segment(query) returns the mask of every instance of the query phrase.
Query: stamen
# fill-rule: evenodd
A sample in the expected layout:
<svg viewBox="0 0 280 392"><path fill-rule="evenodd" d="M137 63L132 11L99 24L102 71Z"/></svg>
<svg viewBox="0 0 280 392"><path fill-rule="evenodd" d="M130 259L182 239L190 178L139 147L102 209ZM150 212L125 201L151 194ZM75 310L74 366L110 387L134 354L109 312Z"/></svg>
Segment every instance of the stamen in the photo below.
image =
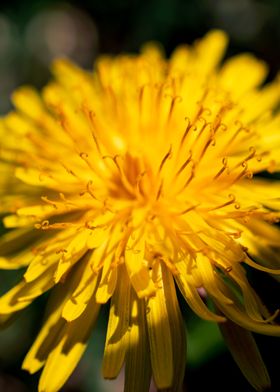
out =
<svg viewBox="0 0 280 392"><path fill-rule="evenodd" d="M169 123L171 119L174 108L176 102L179 103L181 103L183 100L181 96L174 96L167 94L166 93L165 97L171 97L171 103L168 116L167 123Z"/></svg>
<svg viewBox="0 0 280 392"><path fill-rule="evenodd" d="M271 160L269 163L269 165L267 169L268 172L272 174L275 172L276 164L275 160Z"/></svg>
<svg viewBox="0 0 280 392"><path fill-rule="evenodd" d="M41 171L39 174L38 179L39 177L39 181L44 181L44 177L51 179L53 179L53 176L45 171Z"/></svg>
<svg viewBox="0 0 280 392"><path fill-rule="evenodd" d="M66 253L69 251L67 249L63 248L56 250L56 254L61 254Z"/></svg>
<svg viewBox="0 0 280 392"><path fill-rule="evenodd" d="M67 171L67 173L71 174L73 177L78 178L78 177L74 172L73 170L68 168L64 163L60 161L59 163L60 163L63 168Z"/></svg>
<svg viewBox="0 0 280 392"><path fill-rule="evenodd" d="M190 130L191 126L191 122L189 118L187 117L185 117L185 122L186 120L188 124L187 125L184 133L181 139L179 149L179 151L184 143L185 139L187 135Z"/></svg>
<svg viewBox="0 0 280 392"><path fill-rule="evenodd" d="M200 114L205 114L207 116L211 116L212 114L212 112L210 108L206 107L203 108L202 106L202 110Z"/></svg>
<svg viewBox="0 0 280 392"><path fill-rule="evenodd" d="M213 136L210 136L208 140L205 144L205 145L202 150L198 158L198 162L201 161L205 154L207 150L210 145L213 146L215 146L215 138L214 140Z"/></svg>
<svg viewBox="0 0 280 392"><path fill-rule="evenodd" d="M160 173L163 167L167 160L167 159L171 159L172 157L172 146L171 144L169 150L164 157L161 162L158 170L158 174Z"/></svg>
<svg viewBox="0 0 280 392"><path fill-rule="evenodd" d="M156 201L158 201L158 200L162 194L163 185L163 181L162 179L156 196Z"/></svg>
<svg viewBox="0 0 280 392"><path fill-rule="evenodd" d="M58 209L57 204L53 201L49 200L47 196L43 196L42 195L41 200L50 205L51 205L56 209Z"/></svg>
<svg viewBox="0 0 280 392"><path fill-rule="evenodd" d="M191 161L192 165L191 172L190 176L184 186L184 188L188 186L194 177L195 173L195 165L194 161Z"/></svg>
<svg viewBox="0 0 280 392"><path fill-rule="evenodd" d="M49 221L47 220L45 220L40 223L38 223L34 225L36 227L34 228L45 230L49 228Z"/></svg>
<svg viewBox="0 0 280 392"><path fill-rule="evenodd" d="M231 184L232 185L238 181L240 179L246 175L247 171L247 164L245 168L244 166L244 168L236 178L235 177Z"/></svg>
<svg viewBox="0 0 280 392"><path fill-rule="evenodd" d="M84 225L87 229L92 230L96 229L98 226L93 225L88 221L87 220L84 224Z"/></svg>
<svg viewBox="0 0 280 392"><path fill-rule="evenodd" d="M184 163L176 173L175 176L177 177L187 166L192 160L192 153L190 150L189 153L190 154L186 161Z"/></svg>
<svg viewBox="0 0 280 392"><path fill-rule="evenodd" d="M71 131L70 126L65 114L61 108L59 115L60 121L59 121L62 128L70 139L73 142L74 146L78 145L78 141L77 140L73 135Z"/></svg>
<svg viewBox="0 0 280 392"><path fill-rule="evenodd" d="M234 203L235 203L236 198L235 197L233 194L229 194L228 196L230 199L230 200L220 205L214 206L216 207L209 208L205 208L199 209L202 211L210 211L208 212L223 208Z"/></svg>
<svg viewBox="0 0 280 392"><path fill-rule="evenodd" d="M59 195L60 198L66 206L78 207L76 206L78 205L74 203L69 201L70 200L67 200L64 194L60 192Z"/></svg>
<svg viewBox="0 0 280 392"><path fill-rule="evenodd" d="M175 214L176 215L184 215L193 210L197 208L200 204L195 204L197 205L193 205L184 210L180 212Z"/></svg>
<svg viewBox="0 0 280 392"><path fill-rule="evenodd" d="M54 229L63 229L72 227L76 227L78 225L73 223L67 222L56 223L50 224L48 220L44 220L42 223L38 223L33 226L37 229L45 230Z"/></svg>
<svg viewBox="0 0 280 392"><path fill-rule="evenodd" d="M89 181L88 182L86 186L87 188L87 192L93 199L97 200L97 199L92 190L91 187L93 183L91 180Z"/></svg>
<svg viewBox="0 0 280 392"><path fill-rule="evenodd" d="M228 126L223 123L220 123L218 127L216 129L216 133L219 131L226 132L228 130Z"/></svg>
<svg viewBox="0 0 280 392"><path fill-rule="evenodd" d="M231 237L233 237L235 239L239 239L241 237L242 233L241 229L240 231L234 232L226 232L228 236L229 235Z"/></svg>
<svg viewBox="0 0 280 392"><path fill-rule="evenodd" d="M247 133L247 134L250 133L250 129L246 127L238 120L233 123L238 126L237 130L235 132L232 136L227 142L225 147L227 152L228 150L231 145L237 138L239 134L243 131Z"/></svg>
<svg viewBox="0 0 280 392"><path fill-rule="evenodd" d="M98 140L98 139L95 133L97 126L95 119L95 113L87 108L85 104L83 105L82 106L82 110L86 116L87 119L90 126L90 128L91 134L98 152L101 156L102 155L100 146Z"/></svg>
<svg viewBox="0 0 280 392"><path fill-rule="evenodd" d="M228 169L228 161L227 157L224 157L222 160L223 167L219 170L219 172L215 175L213 179L215 180L219 178L217 177L220 177L221 174L227 169Z"/></svg>
<svg viewBox="0 0 280 392"><path fill-rule="evenodd" d="M249 170L247 170L246 174L245 172L245 177L248 179L252 179L253 177L253 172Z"/></svg>
<svg viewBox="0 0 280 392"><path fill-rule="evenodd" d="M145 171L141 173L137 176L136 181L136 189L137 195L141 196L145 196L144 195L143 189L141 189L141 183L144 176L147 175L147 172Z"/></svg>
<svg viewBox="0 0 280 392"><path fill-rule="evenodd" d="M88 166L94 173L98 173L98 174L101 178L103 175L103 174L99 169L98 165L94 166L92 164L90 161L89 156L86 152L80 152L79 155L80 157Z"/></svg>

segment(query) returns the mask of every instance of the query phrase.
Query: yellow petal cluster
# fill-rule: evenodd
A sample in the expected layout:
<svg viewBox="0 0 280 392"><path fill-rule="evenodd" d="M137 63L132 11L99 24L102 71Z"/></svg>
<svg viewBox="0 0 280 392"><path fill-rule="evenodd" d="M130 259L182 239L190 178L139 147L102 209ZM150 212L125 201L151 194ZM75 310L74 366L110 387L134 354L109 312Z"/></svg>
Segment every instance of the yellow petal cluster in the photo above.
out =
<svg viewBox="0 0 280 392"><path fill-rule="evenodd" d="M0 321L4 323L47 290L52 289L45 320L40 332L24 361L23 368L33 373L43 368L39 386L39 392L56 392L61 388L77 364L85 349L101 305L111 301L103 363L104 378L115 379L125 364L125 392L148 392L152 376L158 389L175 392L180 390L185 368L185 332L176 292L176 285L190 307L202 318L220 323L222 332L237 362L252 385L260 390L269 386L269 378L250 331L271 335L280 335L280 328L275 321L278 311L271 315L250 285L246 276L246 265L276 275L280 275L279 258L280 232L274 224L279 221L280 201L280 183L265 174L280 171L280 114L277 110L280 94L279 79L263 85L267 72L266 64L249 54L238 55L221 63L227 43L227 36L222 31L212 31L191 47L179 46L168 61L156 45L147 44L139 55L105 56L98 59L92 73L82 70L67 60L58 60L53 65L54 79L39 93L29 87L22 87L13 94L14 111L0 120L0 209L7 232L0 239L0 267L4 269L26 268L21 282L0 298ZM216 311L201 298L198 288L204 288ZM242 344L246 344L250 354L242 352Z"/></svg>

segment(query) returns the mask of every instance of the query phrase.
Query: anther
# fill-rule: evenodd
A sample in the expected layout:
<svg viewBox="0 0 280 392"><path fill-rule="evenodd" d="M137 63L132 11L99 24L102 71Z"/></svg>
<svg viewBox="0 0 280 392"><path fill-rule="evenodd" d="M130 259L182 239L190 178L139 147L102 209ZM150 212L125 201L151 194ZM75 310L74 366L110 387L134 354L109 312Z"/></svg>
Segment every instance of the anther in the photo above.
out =
<svg viewBox="0 0 280 392"><path fill-rule="evenodd" d="M221 130L222 132L226 132L228 129L227 125L223 124L225 123L219 123L221 124L217 127L216 132L218 132L218 130Z"/></svg>
<svg viewBox="0 0 280 392"><path fill-rule="evenodd" d="M245 177L248 179L252 179L253 177L253 172L248 170L247 172L246 170Z"/></svg>
<svg viewBox="0 0 280 392"><path fill-rule="evenodd" d="M210 108L205 107L205 108L202 107L201 115L202 113L205 114L207 116L211 116L212 114L212 110L211 112Z"/></svg>
<svg viewBox="0 0 280 392"><path fill-rule="evenodd" d="M46 230L49 228L49 222L48 220L44 220L43 222L36 224L35 223L35 228L39 229Z"/></svg>
<svg viewBox="0 0 280 392"><path fill-rule="evenodd" d="M85 227L90 230L93 230L97 228L99 226L95 226L89 223L91 222L87 221L85 223Z"/></svg>
<svg viewBox="0 0 280 392"><path fill-rule="evenodd" d="M56 254L58 254L67 253L68 252L67 249L63 248L56 250Z"/></svg>
<svg viewBox="0 0 280 392"><path fill-rule="evenodd" d="M40 182L44 181L44 177L49 178L53 179L51 178L53 178L52 175L48 174L45 172L40 172L38 177Z"/></svg>

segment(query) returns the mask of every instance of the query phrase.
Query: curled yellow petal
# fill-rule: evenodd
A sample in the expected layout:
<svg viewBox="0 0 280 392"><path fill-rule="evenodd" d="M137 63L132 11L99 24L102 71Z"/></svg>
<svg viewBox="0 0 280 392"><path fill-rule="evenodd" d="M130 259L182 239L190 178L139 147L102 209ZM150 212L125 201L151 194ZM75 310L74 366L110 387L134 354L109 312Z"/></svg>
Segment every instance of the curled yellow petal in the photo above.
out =
<svg viewBox="0 0 280 392"><path fill-rule="evenodd" d="M266 367L253 337L251 333L245 329L237 325L228 319L225 323L218 324L220 329L228 347L233 357L241 371L252 386L259 392L269 389L271 383Z"/></svg>

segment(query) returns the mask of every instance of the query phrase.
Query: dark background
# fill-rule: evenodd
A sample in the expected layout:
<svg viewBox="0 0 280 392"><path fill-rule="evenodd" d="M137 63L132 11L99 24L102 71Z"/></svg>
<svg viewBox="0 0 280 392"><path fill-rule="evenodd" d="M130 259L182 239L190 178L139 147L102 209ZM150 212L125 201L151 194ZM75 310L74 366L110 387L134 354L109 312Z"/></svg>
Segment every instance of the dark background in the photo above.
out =
<svg viewBox="0 0 280 392"><path fill-rule="evenodd" d="M179 43L190 43L195 39L202 36L211 28L220 28L225 30L231 39L227 56L243 51L250 51L267 62L271 70L269 78L274 78L280 66L280 2L276 0L257 1L253 0L200 0L194 1L172 0L119 0L58 1L52 0L21 1L0 2L0 115L11 109L10 94L17 86L28 83L40 88L51 78L48 69L53 58L60 56L67 56L85 68L91 69L98 54L103 53L136 52L145 41L154 40L161 42L168 56ZM186 376L186 383L188 392L199 392L209 388L216 391L230 391L248 392L253 391L243 378L224 347L216 325L199 320L193 316L182 300L182 310L185 316L188 332L188 364ZM34 303L20 318L15 324L0 334L0 392L35 392L38 376L31 376L20 370L20 364L37 331L40 324L47 295ZM108 309L106 307L102 312L88 349L77 370L63 389L66 392L121 392L122 379L112 382L101 382L100 369ZM280 344L277 338L257 336L257 340L271 375L274 391L280 391L279 370L279 360ZM273 311L279 303L279 288L271 278L258 273L252 273L251 277L252 283L270 305ZM4 292L18 280L21 272L0 272L0 291Z"/></svg>

